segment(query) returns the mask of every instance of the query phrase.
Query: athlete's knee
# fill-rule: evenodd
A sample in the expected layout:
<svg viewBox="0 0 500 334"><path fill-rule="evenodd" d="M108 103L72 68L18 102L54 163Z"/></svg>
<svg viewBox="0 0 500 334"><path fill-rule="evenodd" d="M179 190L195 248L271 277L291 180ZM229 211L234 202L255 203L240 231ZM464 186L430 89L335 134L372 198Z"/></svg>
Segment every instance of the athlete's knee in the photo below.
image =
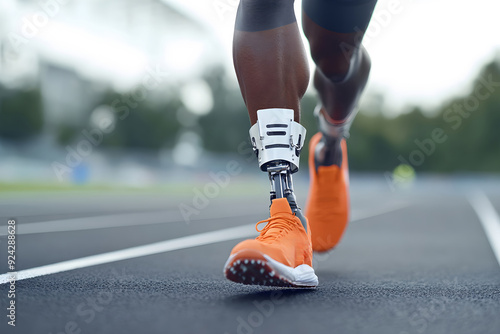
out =
<svg viewBox="0 0 500 334"><path fill-rule="evenodd" d="M236 24L236 29L244 31L258 31L267 30L283 26L295 22L296 20L294 12L294 0L241 0L238 9Z"/></svg>
<svg viewBox="0 0 500 334"><path fill-rule="evenodd" d="M340 50L337 52L326 53L320 52L316 54L312 52L313 59L314 59L317 66L323 75L331 81L335 83L340 83L348 79L352 73L359 71L368 74L371 67L371 61L369 56L365 49L362 47L353 53L347 53Z"/></svg>
<svg viewBox="0 0 500 334"><path fill-rule="evenodd" d="M366 72L367 74L368 75L371 69L371 59L367 51L364 47L361 47L360 51L361 55L361 63L360 68L361 66L362 71Z"/></svg>
<svg viewBox="0 0 500 334"><path fill-rule="evenodd" d="M317 66L323 75L331 81L336 83L345 81L349 73L351 66L351 58L346 56L340 52L331 53L327 54L323 53L319 53L315 54L313 50L312 56Z"/></svg>

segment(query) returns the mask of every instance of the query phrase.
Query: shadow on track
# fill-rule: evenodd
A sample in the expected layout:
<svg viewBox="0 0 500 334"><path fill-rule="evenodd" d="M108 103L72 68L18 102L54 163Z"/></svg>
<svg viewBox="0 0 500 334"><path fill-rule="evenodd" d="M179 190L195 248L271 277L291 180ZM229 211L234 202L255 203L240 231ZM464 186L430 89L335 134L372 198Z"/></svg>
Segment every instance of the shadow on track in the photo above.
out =
<svg viewBox="0 0 500 334"><path fill-rule="evenodd" d="M230 305L239 305L246 304L250 302L258 301L271 300L278 300L283 301L287 299L292 299L302 295L307 295L316 293L318 289L310 288L271 288L268 290L251 292L247 293L243 293L238 295L231 296L224 299L224 303Z"/></svg>

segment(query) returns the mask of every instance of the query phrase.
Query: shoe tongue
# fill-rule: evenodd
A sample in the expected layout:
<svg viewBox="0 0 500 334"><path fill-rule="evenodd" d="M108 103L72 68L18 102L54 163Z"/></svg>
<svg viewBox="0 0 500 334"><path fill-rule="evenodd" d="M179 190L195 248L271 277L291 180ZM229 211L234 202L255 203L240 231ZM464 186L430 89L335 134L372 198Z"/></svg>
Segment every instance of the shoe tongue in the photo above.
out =
<svg viewBox="0 0 500 334"><path fill-rule="evenodd" d="M270 211L271 217L274 216L279 213L285 213L292 214L292 212L287 199L285 198L281 198L277 199L274 199L271 206Z"/></svg>

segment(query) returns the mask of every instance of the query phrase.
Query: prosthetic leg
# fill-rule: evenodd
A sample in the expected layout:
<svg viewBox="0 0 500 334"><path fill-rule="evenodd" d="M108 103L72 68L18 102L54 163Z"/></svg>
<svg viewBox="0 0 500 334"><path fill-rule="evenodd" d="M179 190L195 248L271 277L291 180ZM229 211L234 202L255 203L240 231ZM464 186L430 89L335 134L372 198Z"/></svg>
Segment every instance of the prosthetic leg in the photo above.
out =
<svg viewBox="0 0 500 334"><path fill-rule="evenodd" d="M286 198L292 211L303 223L306 229L305 220L301 210L297 204L293 189L292 174L299 170L299 164L300 154L305 141L306 129L301 125L293 120L294 114L293 110L289 109L266 109L257 111L259 121L250 128L250 133L253 149L258 159L260 169L268 174L271 185L270 198L272 204L273 199Z"/></svg>
<svg viewBox="0 0 500 334"><path fill-rule="evenodd" d="M299 287L315 287L319 283L312 267L312 256L311 235L307 220L298 206L294 195L292 181L292 174L298 171L300 152L304 145L306 129L294 120L294 111L290 109L266 109L257 111L258 121L250 130L250 135L253 147L258 159L260 169L268 174L271 185L270 200L271 198L270 218L257 223L256 229L261 233L256 239L245 240L234 247L224 267L224 273L227 278L235 282L246 284ZM260 223L267 223L263 229L258 228Z"/></svg>

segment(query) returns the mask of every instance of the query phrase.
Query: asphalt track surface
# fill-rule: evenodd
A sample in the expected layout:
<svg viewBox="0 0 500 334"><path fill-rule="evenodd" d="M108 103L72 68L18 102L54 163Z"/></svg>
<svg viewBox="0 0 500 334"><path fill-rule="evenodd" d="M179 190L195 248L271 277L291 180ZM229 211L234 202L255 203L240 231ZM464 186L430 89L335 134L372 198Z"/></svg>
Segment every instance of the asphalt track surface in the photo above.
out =
<svg viewBox="0 0 500 334"><path fill-rule="evenodd" d="M240 285L224 280L222 267L231 249L237 242L254 233L252 224L268 216L266 187L262 187L262 195L237 195L230 191L214 198L187 224L179 210L179 203L190 204L193 196L189 194L176 196L160 193L86 193L14 195L0 197L0 274L7 273L7 220L14 217L17 223L16 256L18 279L16 283L16 327L7 325L8 289L4 275L0 276L1 333L327 333L500 333L500 268L493 243L500 238L500 192L478 187L459 187L449 183L432 182L412 190L391 192L388 187L369 187L360 182L352 191L352 221L340 245L330 253L315 256L314 264L320 283L317 289L285 289ZM36 268L54 263L45 271Z"/></svg>

